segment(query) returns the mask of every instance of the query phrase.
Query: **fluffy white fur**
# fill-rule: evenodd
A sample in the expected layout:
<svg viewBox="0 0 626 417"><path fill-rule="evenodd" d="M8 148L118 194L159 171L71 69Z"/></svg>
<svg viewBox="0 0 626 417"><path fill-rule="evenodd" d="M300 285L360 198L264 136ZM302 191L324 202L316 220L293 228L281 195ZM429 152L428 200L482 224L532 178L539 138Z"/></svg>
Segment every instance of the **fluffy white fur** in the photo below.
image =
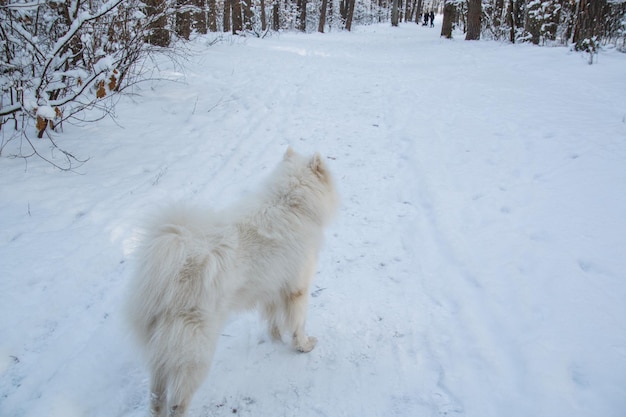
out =
<svg viewBox="0 0 626 417"><path fill-rule="evenodd" d="M137 270L131 286L128 307L129 318L144 350L151 374L151 409L154 416L184 416L193 395L207 375L220 331L228 314L237 310L258 308L268 323L269 332L274 339L280 339L283 331L292 336L295 349L302 352L310 352L318 341L304 333L310 283L315 272L317 254L323 237L323 229L336 211L337 197L332 177L318 154L306 159L289 148L282 161L271 175L262 192L227 212L219 213L178 205L162 212L148 226L137 250Z"/></svg>

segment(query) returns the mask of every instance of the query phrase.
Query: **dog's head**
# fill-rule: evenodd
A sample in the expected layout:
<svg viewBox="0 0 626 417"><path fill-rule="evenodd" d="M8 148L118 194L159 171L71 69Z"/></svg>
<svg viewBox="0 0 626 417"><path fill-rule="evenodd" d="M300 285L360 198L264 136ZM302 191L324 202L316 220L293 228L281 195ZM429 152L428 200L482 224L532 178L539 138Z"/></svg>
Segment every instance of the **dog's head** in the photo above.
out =
<svg viewBox="0 0 626 417"><path fill-rule="evenodd" d="M324 226L330 221L338 208L338 196L333 178L325 162L318 152L311 157L306 157L299 154L289 146L281 164L285 171L289 186L288 192L291 205L307 212L319 220Z"/></svg>

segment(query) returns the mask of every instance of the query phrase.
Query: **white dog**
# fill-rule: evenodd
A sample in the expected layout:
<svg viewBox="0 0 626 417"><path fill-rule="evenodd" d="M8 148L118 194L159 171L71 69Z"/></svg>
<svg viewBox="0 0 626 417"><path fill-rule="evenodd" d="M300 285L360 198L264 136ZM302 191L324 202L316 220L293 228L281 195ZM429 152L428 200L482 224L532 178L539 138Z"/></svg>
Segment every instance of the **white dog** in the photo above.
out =
<svg viewBox="0 0 626 417"><path fill-rule="evenodd" d="M142 345L151 373L151 408L153 416L184 416L193 395L207 375L220 331L228 314L236 310L258 308L268 321L270 335L275 339L281 339L281 331L289 332L298 351L310 352L318 340L305 334L305 322L310 283L315 271L317 254L323 237L323 229L331 219L337 207L337 196L331 176L319 154L306 159L289 148L262 192L234 208L222 213L213 213L179 205L163 212L148 227L137 251L137 271L131 286L128 308L129 317Z"/></svg>

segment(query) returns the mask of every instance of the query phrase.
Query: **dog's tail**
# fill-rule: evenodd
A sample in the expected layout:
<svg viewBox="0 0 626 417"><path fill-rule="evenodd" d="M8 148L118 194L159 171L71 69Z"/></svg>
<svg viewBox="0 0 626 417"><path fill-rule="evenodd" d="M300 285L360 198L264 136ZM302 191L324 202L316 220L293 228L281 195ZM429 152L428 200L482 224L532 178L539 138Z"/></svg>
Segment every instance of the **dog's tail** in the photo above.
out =
<svg viewBox="0 0 626 417"><path fill-rule="evenodd" d="M136 251L136 265L135 278L128 303L128 312L134 327L144 345L154 336L155 326L164 313L171 314L192 310L198 307L206 307L207 298L214 299L216 294L211 297L206 292L219 291L215 283L220 271L224 271L232 260L236 243L234 234L218 226L207 213L201 213L188 208L174 207L152 222L140 242Z"/></svg>

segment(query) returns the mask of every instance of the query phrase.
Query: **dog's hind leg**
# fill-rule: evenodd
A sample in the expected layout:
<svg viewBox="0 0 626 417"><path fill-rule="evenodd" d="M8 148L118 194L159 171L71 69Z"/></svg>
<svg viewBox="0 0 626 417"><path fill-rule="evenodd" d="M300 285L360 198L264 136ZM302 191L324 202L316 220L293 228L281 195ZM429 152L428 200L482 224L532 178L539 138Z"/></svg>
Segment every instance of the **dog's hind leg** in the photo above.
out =
<svg viewBox="0 0 626 417"><path fill-rule="evenodd" d="M287 325L290 331L292 331L293 337L292 343L295 349L301 352L310 352L315 346L318 340L314 337L307 336L305 330L306 314L308 305L309 295L306 290L300 290L288 295L286 301L286 311Z"/></svg>
<svg viewBox="0 0 626 417"><path fill-rule="evenodd" d="M173 378L169 402L169 417L185 417L189 405L194 394L204 380L208 372L209 364L205 363L191 362L180 366L177 370L176 374Z"/></svg>
<svg viewBox="0 0 626 417"><path fill-rule="evenodd" d="M181 345L178 353L179 357L169 382L169 417L184 417L194 394L203 382L208 374L223 320L220 313L216 312L211 322L201 326L201 320L195 322L196 326L189 326L185 329L187 333L181 337L188 342Z"/></svg>
<svg viewBox="0 0 626 417"><path fill-rule="evenodd" d="M165 417L166 413L167 389L167 382L165 374L160 370L152 372L151 379L151 389L150 393L151 413L151 417Z"/></svg>

